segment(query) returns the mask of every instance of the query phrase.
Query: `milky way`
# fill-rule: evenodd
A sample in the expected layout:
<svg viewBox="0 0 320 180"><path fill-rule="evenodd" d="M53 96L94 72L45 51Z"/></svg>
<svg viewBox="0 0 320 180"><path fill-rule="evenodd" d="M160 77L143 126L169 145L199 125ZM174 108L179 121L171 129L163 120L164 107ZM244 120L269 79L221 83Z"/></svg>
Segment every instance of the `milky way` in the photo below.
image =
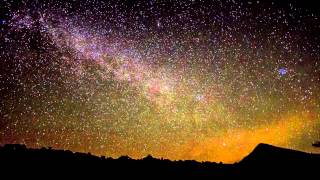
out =
<svg viewBox="0 0 320 180"><path fill-rule="evenodd" d="M301 7L299 3L285 3L254 1L169 1L150 0L137 2L123 1L83 1L68 3L62 1L52 2L48 1L36 2L28 1L20 2L2 1L1 6L0 33L0 144L15 143L23 143L30 147L38 147L49 146L60 149L65 149L115 157L127 155L137 159L150 154L154 156L172 159L193 159L201 161L234 162L239 160L249 153L259 142L311 152L318 151L310 145L320 138L320 25L319 8Z"/></svg>

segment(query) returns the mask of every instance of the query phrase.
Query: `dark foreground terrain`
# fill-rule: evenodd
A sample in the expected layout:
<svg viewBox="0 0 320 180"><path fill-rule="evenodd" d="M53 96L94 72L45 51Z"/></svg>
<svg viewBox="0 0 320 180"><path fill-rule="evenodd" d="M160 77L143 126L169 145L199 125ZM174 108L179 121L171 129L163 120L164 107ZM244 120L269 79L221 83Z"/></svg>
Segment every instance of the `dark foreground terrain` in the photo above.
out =
<svg viewBox="0 0 320 180"><path fill-rule="evenodd" d="M186 161L172 161L164 159L156 159L150 156L144 158L139 160L135 160L125 156L116 159L94 156L89 153L74 153L70 151L60 150L54 150L50 148L33 149L29 149L24 145L11 144L0 147L1 176L12 176L37 177L48 178L79 177L98 177L104 179L111 179L127 177L131 179L136 178L145 178L152 179L176 177L183 178L215 178L219 179L224 178L252 178L259 179L263 178L292 177L300 177L318 179L320 174L320 154L312 154L281 148L265 144L260 144L246 157L238 163L232 164L225 164L208 162Z"/></svg>

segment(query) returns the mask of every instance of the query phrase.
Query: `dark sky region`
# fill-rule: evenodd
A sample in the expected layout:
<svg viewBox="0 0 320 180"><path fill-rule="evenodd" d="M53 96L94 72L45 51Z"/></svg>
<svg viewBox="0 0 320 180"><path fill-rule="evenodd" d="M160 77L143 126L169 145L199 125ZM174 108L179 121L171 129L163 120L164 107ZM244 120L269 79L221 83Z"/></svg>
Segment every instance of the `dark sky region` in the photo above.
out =
<svg viewBox="0 0 320 180"><path fill-rule="evenodd" d="M128 155L134 158L140 158L149 154L174 160L181 159L192 159L200 161L235 162L243 158L260 142L311 152L320 152L311 144L320 138L320 8L314 3L306 1L265 1L261 0L247 1L232 0L222 1L163 1L159 0L139 1L103 1L99 0L75 1L24 1L2 0L0 6L0 144L15 143L23 143L30 147L51 147L114 157Z"/></svg>

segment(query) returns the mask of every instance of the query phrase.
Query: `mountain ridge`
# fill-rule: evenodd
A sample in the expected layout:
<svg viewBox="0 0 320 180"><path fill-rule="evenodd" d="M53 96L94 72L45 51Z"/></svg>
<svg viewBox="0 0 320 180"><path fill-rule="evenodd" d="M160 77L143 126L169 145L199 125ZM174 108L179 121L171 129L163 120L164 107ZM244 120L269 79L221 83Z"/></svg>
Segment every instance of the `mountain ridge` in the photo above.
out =
<svg viewBox="0 0 320 180"><path fill-rule="evenodd" d="M278 163L282 161L289 162L291 163L297 161L302 162L306 162L309 160L314 159L318 159L320 162L320 154L314 154L306 152L291 149L269 145L271 144L260 143L255 147L253 151L243 158L240 162L241 163L250 163L250 161L261 161L271 163Z"/></svg>
<svg viewBox="0 0 320 180"><path fill-rule="evenodd" d="M182 178L225 178L248 177L258 177L262 174L267 177L282 176L288 177L305 176L312 176L317 175L317 168L320 163L320 154L313 154L284 148L262 143L257 145L253 151L239 162L232 164L227 164L211 162L198 162L194 160L184 160L172 161L168 159L157 159L149 155L141 159L133 159L128 156L122 156L117 159L103 156L99 157L88 153L73 152L68 150L56 150L51 148L29 149L25 145L13 144L7 144L0 148L0 164L3 172L16 171L25 171L28 169L38 169L42 173L56 174L65 173L73 175L77 174L81 176L85 175L92 176L103 173L107 173L111 177L121 177L150 178L154 177L167 178L177 177Z"/></svg>

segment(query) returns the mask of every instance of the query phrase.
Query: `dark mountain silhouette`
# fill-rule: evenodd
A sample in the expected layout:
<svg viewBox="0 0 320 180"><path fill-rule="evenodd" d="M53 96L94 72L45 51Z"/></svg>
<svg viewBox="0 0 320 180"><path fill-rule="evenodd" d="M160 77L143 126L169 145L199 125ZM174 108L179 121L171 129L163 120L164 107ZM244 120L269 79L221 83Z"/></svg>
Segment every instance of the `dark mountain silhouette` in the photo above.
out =
<svg viewBox="0 0 320 180"><path fill-rule="evenodd" d="M242 164L248 165L250 164L254 165L263 163L264 164L273 163L279 165L279 164L284 165L292 165L295 163L303 164L307 165L313 162L313 161L317 161L320 162L320 155L316 154L307 153L294 150L287 149L273 146L272 145L264 144L259 144L253 151L240 162Z"/></svg>
<svg viewBox="0 0 320 180"><path fill-rule="evenodd" d="M150 155L142 159L135 160L127 156L122 156L117 159L93 156L89 153L76 153L66 150L57 150L50 148L33 149L28 148L24 145L14 144L8 144L0 148L0 162L3 172L13 175L21 175L34 177L44 173L47 177L51 177L61 178L61 175L78 176L82 177L87 176L91 177L96 176L102 176L106 179L129 177L130 178L146 178L150 179L179 177L180 178L244 178L285 177L298 177L296 176L311 177L318 174L318 170L320 163L320 155L281 148L265 144L260 144L246 157L240 162L233 164L226 164L210 162L199 162L191 160L181 161L172 161L165 159L158 159L154 158Z"/></svg>
<svg viewBox="0 0 320 180"><path fill-rule="evenodd" d="M252 152L236 165L239 172L243 175L247 176L256 177L256 175L263 175L263 177L267 177L274 178L280 175L286 177L295 177L300 176L309 177L313 177L313 175L317 175L318 168L320 164L320 154L314 154L293 150L277 147L271 145L265 144L259 144Z"/></svg>

